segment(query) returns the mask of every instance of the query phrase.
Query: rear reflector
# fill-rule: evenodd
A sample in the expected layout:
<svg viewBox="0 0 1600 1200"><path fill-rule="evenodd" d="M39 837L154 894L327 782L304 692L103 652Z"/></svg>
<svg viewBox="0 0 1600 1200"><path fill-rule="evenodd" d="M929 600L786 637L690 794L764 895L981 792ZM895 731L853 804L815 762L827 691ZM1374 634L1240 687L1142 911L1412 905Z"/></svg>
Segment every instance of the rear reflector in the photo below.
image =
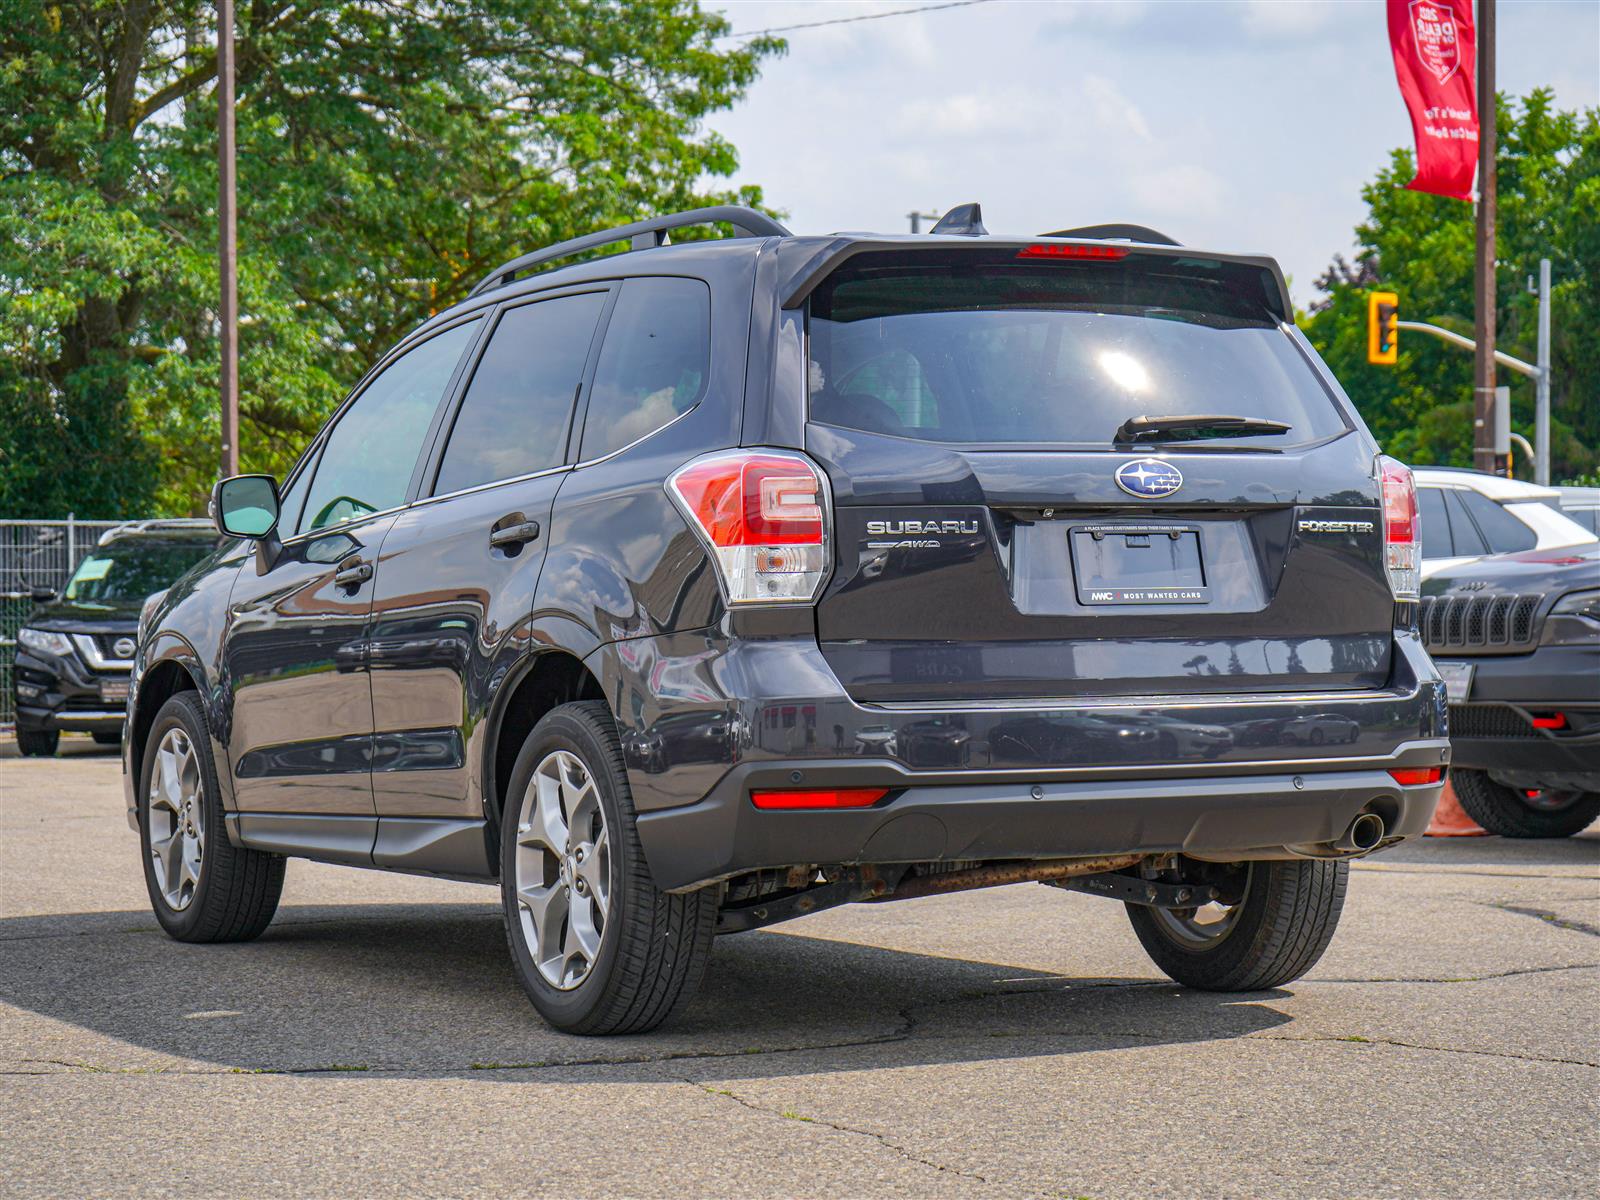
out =
<svg viewBox="0 0 1600 1200"><path fill-rule="evenodd" d="M1121 260L1129 254L1128 248L1111 245L1050 244L1033 244L1022 249L1016 256L1020 259Z"/></svg>
<svg viewBox="0 0 1600 1200"><path fill-rule="evenodd" d="M1392 769L1388 772L1397 783L1408 786L1432 784L1437 783L1442 779L1444 769L1440 767L1425 767L1423 768L1402 768Z"/></svg>
<svg viewBox="0 0 1600 1200"><path fill-rule="evenodd" d="M1566 728L1568 723L1565 714L1557 712L1543 715L1533 715L1532 724L1534 728L1539 729L1559 730Z"/></svg>
<svg viewBox="0 0 1600 1200"><path fill-rule="evenodd" d="M750 792L754 807L762 809L832 809L869 807L888 794L888 788L855 788L851 789L767 790Z"/></svg>
<svg viewBox="0 0 1600 1200"><path fill-rule="evenodd" d="M814 601L828 575L830 522L826 481L817 467L806 457L788 452L762 450L722 452L695 459L670 475L666 488L711 554L729 604Z"/></svg>
<svg viewBox="0 0 1600 1200"><path fill-rule="evenodd" d="M1418 600L1420 591L1420 541L1418 535L1418 509L1414 482L1410 468L1392 458L1383 455L1379 460L1379 467L1383 506L1385 563L1393 597L1397 600Z"/></svg>

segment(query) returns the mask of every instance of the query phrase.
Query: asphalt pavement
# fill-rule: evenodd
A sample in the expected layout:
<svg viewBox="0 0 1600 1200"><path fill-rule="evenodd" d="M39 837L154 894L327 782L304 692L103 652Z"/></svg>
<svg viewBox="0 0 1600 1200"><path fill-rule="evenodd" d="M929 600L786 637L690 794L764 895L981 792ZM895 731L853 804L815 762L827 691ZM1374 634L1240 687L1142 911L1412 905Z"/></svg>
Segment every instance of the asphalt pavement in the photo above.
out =
<svg viewBox="0 0 1600 1200"><path fill-rule="evenodd" d="M705 986L681 1021L650 1036L595 1040L556 1034L540 1022L510 975L496 893L483 887L292 861L277 921L255 944L205 947L170 942L149 914L135 838L124 823L118 759L83 739L66 739L58 760L21 760L0 749L0 1196L767 1196L1314 1197L1593 1196L1600 1167L1600 827L1564 842L1426 841L1356 866L1340 932L1310 977L1280 990L1235 996L1187 992L1164 980L1144 956L1119 904L1035 884L832 912L719 941Z"/></svg>

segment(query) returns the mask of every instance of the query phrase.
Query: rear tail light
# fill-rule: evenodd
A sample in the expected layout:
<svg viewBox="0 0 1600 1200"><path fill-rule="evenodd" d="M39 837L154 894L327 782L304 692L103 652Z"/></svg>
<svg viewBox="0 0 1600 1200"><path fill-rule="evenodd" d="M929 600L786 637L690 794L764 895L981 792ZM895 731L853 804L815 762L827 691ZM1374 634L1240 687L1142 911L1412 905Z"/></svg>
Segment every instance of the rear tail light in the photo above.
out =
<svg viewBox="0 0 1600 1200"><path fill-rule="evenodd" d="M869 807L887 795L888 788L852 788L848 789L767 790L752 790L751 795L752 803L759 809L832 809Z"/></svg>
<svg viewBox="0 0 1600 1200"><path fill-rule="evenodd" d="M1420 534L1415 486L1410 468L1392 458L1383 455L1379 460L1383 507L1385 565L1393 597L1397 600L1418 600L1420 591Z"/></svg>
<svg viewBox="0 0 1600 1200"><path fill-rule="evenodd" d="M1442 780L1444 768L1440 767L1423 767L1419 768L1402 768L1390 769L1388 773L1397 783L1407 786L1435 784Z"/></svg>
<svg viewBox="0 0 1600 1200"><path fill-rule="evenodd" d="M809 459L794 453L762 450L722 452L693 460L673 473L667 481L667 490L693 526L715 561L723 593L729 604L806 603L816 599L829 572L831 523L827 484L820 470Z"/></svg>

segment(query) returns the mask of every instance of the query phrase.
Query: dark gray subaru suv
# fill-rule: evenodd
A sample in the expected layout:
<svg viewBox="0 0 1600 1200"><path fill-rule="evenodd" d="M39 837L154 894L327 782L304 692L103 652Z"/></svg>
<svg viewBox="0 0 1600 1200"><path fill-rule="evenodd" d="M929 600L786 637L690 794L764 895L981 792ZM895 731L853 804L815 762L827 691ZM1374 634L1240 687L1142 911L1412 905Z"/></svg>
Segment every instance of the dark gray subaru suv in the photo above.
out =
<svg viewBox="0 0 1600 1200"><path fill-rule="evenodd" d="M612 1034L652 1028L686 1003L716 935L748 930L846 902L884 902L1030 880L1120 900L1157 966L1191 987L1251 991L1297 979L1320 957L1339 919L1350 859L1424 830L1447 762L1444 691L1417 638L1418 528L1410 472L1381 455L1338 385L1294 327L1284 279L1272 259L1187 249L1143 227L1103 226L1032 237L991 236L967 205L926 236L795 236L759 212L704 209L583 237L504 263L461 304L432 318L376 363L283 482L247 475L219 483L212 512L231 542L171 589L141 629L124 747L128 802L157 918L182 941L246 940L269 924L289 856L500 884L514 970L541 1015L563 1030ZM669 229L728 223L735 237L666 245ZM630 252L582 258L620 240Z"/></svg>

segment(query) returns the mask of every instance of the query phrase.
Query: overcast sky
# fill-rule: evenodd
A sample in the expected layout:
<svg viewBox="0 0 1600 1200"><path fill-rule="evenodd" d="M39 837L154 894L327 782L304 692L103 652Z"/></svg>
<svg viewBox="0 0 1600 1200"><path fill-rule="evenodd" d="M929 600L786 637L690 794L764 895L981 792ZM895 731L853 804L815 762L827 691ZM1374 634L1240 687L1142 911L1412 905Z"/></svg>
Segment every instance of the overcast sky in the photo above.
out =
<svg viewBox="0 0 1600 1200"><path fill-rule="evenodd" d="M1382 0L993 0L968 6L788 32L789 54L769 62L745 102L709 122L741 152L740 182L760 183L797 232L909 229L905 214L979 200L991 231L1027 233L1112 220L1149 224L1188 244L1275 254L1290 274L1297 303L1314 297L1313 281L1336 252L1348 252L1363 209L1358 190L1412 134L1393 74ZM1600 0L1499 0L1499 90L1516 94L1547 84L1568 109L1600 106ZM920 0L706 1L726 12L736 32L916 7Z"/></svg>

